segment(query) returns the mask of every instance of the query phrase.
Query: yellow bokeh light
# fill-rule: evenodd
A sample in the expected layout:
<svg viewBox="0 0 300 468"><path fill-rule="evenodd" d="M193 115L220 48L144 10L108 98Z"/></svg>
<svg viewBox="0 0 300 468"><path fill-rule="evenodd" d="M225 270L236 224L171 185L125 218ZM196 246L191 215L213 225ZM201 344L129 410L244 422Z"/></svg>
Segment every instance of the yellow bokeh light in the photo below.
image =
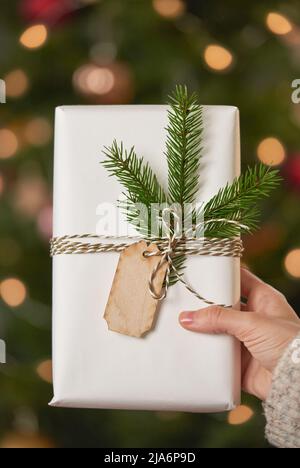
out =
<svg viewBox="0 0 300 468"><path fill-rule="evenodd" d="M7 129L1 129L0 132L0 159L5 159L9 158L15 154L17 152L18 148L18 140L15 134L11 130Z"/></svg>
<svg viewBox="0 0 300 468"><path fill-rule="evenodd" d="M228 423L232 425L240 425L245 423L251 419L254 413L252 409L249 407L245 405L241 405L229 412L228 417Z"/></svg>
<svg viewBox="0 0 300 468"><path fill-rule="evenodd" d="M36 371L38 376L44 381L48 383L52 383L53 380L52 375L53 375L52 370L52 360L47 360L42 362L37 366L37 367Z"/></svg>
<svg viewBox="0 0 300 468"><path fill-rule="evenodd" d="M21 305L25 301L26 297L26 288L23 282L18 279L14 278L9 278L2 281L0 285L0 294L2 299L8 306L13 307L17 307Z"/></svg>
<svg viewBox="0 0 300 468"><path fill-rule="evenodd" d="M291 250L285 257L284 264L285 268L289 275L290 275L295 278L300 278L300 248L299 248Z"/></svg>
<svg viewBox="0 0 300 468"><path fill-rule="evenodd" d="M42 146L47 144L51 140L52 134L52 128L48 120L42 117L37 117L28 122L25 128L24 135L27 142L35 146Z"/></svg>
<svg viewBox="0 0 300 468"><path fill-rule="evenodd" d="M153 0L153 7L156 12L163 17L173 19L178 17L182 15L185 11L185 5L183 1L181 0Z"/></svg>
<svg viewBox="0 0 300 468"><path fill-rule="evenodd" d="M278 35L285 35L291 32L293 28L293 27L291 23L288 18L281 14L275 12L271 12L267 15L266 20L266 24L270 31Z"/></svg>
<svg viewBox="0 0 300 468"><path fill-rule="evenodd" d="M6 93L8 97L16 98L20 97L25 94L28 89L29 85L29 81L28 77L24 71L20 69L17 69L10 72L5 76L4 80L6 84Z"/></svg>
<svg viewBox="0 0 300 468"><path fill-rule="evenodd" d="M224 71L231 66L233 61L233 57L230 51L220 45L216 45L212 44L212 45L207 46L204 52L204 59L207 65L212 69L218 71Z"/></svg>
<svg viewBox="0 0 300 468"><path fill-rule="evenodd" d="M25 30L20 37L20 43L25 47L29 49L35 49L40 47L45 44L46 41L48 36L48 32L46 26L42 24L38 24L33 26L32 26Z"/></svg>
<svg viewBox="0 0 300 468"><path fill-rule="evenodd" d="M284 147L282 143L276 138L272 137L268 137L260 142L257 148L257 156L260 161L267 165L272 166L276 166L281 164L284 160L286 156L286 152Z"/></svg>

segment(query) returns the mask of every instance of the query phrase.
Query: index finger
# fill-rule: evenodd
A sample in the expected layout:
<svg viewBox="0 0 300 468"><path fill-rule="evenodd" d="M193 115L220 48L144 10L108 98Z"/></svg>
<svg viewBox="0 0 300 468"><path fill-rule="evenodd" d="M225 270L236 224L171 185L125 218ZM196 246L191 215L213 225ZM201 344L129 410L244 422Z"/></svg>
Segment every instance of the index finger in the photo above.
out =
<svg viewBox="0 0 300 468"><path fill-rule="evenodd" d="M252 273L247 269L242 267L241 270L241 292L243 297L247 298L251 292L252 291L257 287L262 285L265 284L262 280Z"/></svg>

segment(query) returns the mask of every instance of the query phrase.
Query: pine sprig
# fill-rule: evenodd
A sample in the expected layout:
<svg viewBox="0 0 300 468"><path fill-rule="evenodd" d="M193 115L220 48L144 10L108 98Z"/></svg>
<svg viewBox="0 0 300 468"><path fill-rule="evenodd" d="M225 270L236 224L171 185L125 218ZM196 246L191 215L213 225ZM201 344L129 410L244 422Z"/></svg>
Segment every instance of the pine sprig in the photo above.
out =
<svg viewBox="0 0 300 468"><path fill-rule="evenodd" d="M176 86L175 90L169 98L169 104L168 117L169 123L167 127L166 155L168 164L168 195L171 203L177 203L182 207L186 204L194 202L199 188L199 170L201 154L201 140L203 128L202 115L202 108L199 104L197 95L195 93L190 96L186 86ZM185 260L185 256L180 256L173 259L176 270L180 273L184 268ZM170 285L175 284L178 280L173 270L170 277Z"/></svg>
<svg viewBox="0 0 300 468"><path fill-rule="evenodd" d="M133 225L138 232L143 236L148 237L152 234L153 226L151 226L152 217L151 208L153 209L153 204L161 204L166 203L167 197L156 176L153 172L149 164L144 162L143 158L138 157L133 146L128 152L124 147L122 142L119 146L115 139L111 146L104 148L104 153L108 158L101 163L108 170L111 176L115 176L127 191L125 194L125 200L120 202L119 206L125 215L128 222Z"/></svg>
<svg viewBox="0 0 300 468"><path fill-rule="evenodd" d="M167 134L166 153L168 164L168 175L169 195L170 201L178 203L182 206L186 203L190 203L194 202L198 191L199 183L199 169L201 153L201 138L203 129L202 114L202 108L198 102L198 98L196 94L189 95L186 86L177 86L174 92L169 98L169 104L171 108L168 112L169 124L167 127Z"/></svg>
<svg viewBox="0 0 300 468"><path fill-rule="evenodd" d="M228 184L217 193L204 207L204 220L232 220L242 224L244 227L239 228L238 226L224 222L216 222L208 223L205 228L205 235L209 237L220 237L235 236L245 232L250 232L256 229L258 221L258 214L257 203L260 199L268 197L270 193L280 183L280 177L278 174L278 170L274 170L262 164L258 164L252 168L249 167L243 174L235 179L232 184Z"/></svg>
<svg viewBox="0 0 300 468"><path fill-rule="evenodd" d="M102 162L103 166L109 171L110 175L115 176L128 192L128 199L133 203L142 203L149 207L153 203L162 203L166 201L166 196L163 189L159 183L157 178L148 163L144 163L143 158L138 158L133 146L128 152L124 147L122 142L119 146L115 139L113 143L110 147L104 147L104 153L108 158Z"/></svg>
<svg viewBox="0 0 300 468"><path fill-rule="evenodd" d="M189 95L186 86L177 86L174 92L169 99L170 110L168 111L169 123L167 130L166 154L168 163L168 195L163 189L148 163L139 158L133 147L128 151L124 149L123 144L118 145L116 141L104 151L107 159L102 163L111 175L115 176L127 191L125 203L121 203L128 220L143 236L148 237L153 232L151 224L153 217L153 204L159 205L177 203L184 209L186 204L195 202L199 187L199 171L202 148L201 147L203 127L202 114L202 108L199 104L195 94ZM201 235L220 238L238 236L245 232L252 232L258 225L258 215L257 202L268 195L279 184L280 178L277 171L261 164L252 168L248 168L245 173L223 188L203 207L193 212L195 220L202 219L206 222L205 228ZM179 256L172 259L177 270L181 271L184 267L185 256ZM177 283L176 275L172 271L170 279L171 284ZM161 218L160 207L154 214L160 224ZM137 204L143 204L145 208L142 214ZM171 223L170 230L175 227Z"/></svg>

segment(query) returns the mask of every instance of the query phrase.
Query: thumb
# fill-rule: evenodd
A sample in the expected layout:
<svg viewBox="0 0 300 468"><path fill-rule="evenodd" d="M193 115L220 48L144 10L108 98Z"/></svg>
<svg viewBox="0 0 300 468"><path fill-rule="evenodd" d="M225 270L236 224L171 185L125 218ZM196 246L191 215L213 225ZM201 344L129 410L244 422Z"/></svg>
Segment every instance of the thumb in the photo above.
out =
<svg viewBox="0 0 300 468"><path fill-rule="evenodd" d="M218 306L214 306L206 308L193 312L182 312L179 318L180 324L185 328L192 331L210 334L228 334L236 337L241 341L243 341L243 337L252 329L257 326L258 319L257 314L249 312L243 312Z"/></svg>

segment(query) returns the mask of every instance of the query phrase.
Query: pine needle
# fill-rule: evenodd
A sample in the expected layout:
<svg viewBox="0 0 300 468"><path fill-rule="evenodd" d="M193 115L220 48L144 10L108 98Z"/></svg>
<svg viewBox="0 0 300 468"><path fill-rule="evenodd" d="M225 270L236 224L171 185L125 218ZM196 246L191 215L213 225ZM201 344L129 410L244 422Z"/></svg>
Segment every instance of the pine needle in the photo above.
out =
<svg viewBox="0 0 300 468"><path fill-rule="evenodd" d="M141 235L147 237L151 236L153 227L151 225L151 208L153 208L153 204L162 204L167 201L167 197L156 176L153 172L149 164L144 162L143 158L138 158L133 146L128 152L124 147L122 142L119 146L115 139L112 145L104 148L104 153L108 158L101 164L108 170L111 176L115 176L127 191L125 194L125 200L119 203L119 206L127 218L127 221L133 225Z"/></svg>
<svg viewBox="0 0 300 468"><path fill-rule="evenodd" d="M109 174L115 176L128 192L128 197L131 202L142 203L149 207L150 207L151 203L161 203L166 201L166 196L163 189L160 185L157 178L148 163L144 163L143 158L138 158L133 146L129 151L125 150L122 142L119 146L115 139L113 143L110 147L104 147L104 153L108 159L102 162L103 166L111 173Z"/></svg>
<svg viewBox="0 0 300 468"><path fill-rule="evenodd" d="M201 138L203 129L202 114L202 108L198 102L198 98L196 94L189 95L186 86L176 86L175 90L169 98L169 104L171 108L168 112L169 124L167 128L167 134L166 153L168 164L168 173L169 195L170 201L178 203L182 206L186 203L191 203L195 201L199 186L199 171L201 152Z"/></svg>
<svg viewBox="0 0 300 468"><path fill-rule="evenodd" d="M257 202L261 199L268 197L273 189L277 187L281 179L277 170L272 169L262 164L258 164L252 168L248 167L246 171L240 176L236 178L232 184L228 184L217 193L204 207L204 221L215 219L233 220L244 225L240 228L233 224L229 224L225 222L216 222L207 224L205 231L205 235L209 237L224 237L235 236L247 232L251 232L257 228L259 212L257 208Z"/></svg>

